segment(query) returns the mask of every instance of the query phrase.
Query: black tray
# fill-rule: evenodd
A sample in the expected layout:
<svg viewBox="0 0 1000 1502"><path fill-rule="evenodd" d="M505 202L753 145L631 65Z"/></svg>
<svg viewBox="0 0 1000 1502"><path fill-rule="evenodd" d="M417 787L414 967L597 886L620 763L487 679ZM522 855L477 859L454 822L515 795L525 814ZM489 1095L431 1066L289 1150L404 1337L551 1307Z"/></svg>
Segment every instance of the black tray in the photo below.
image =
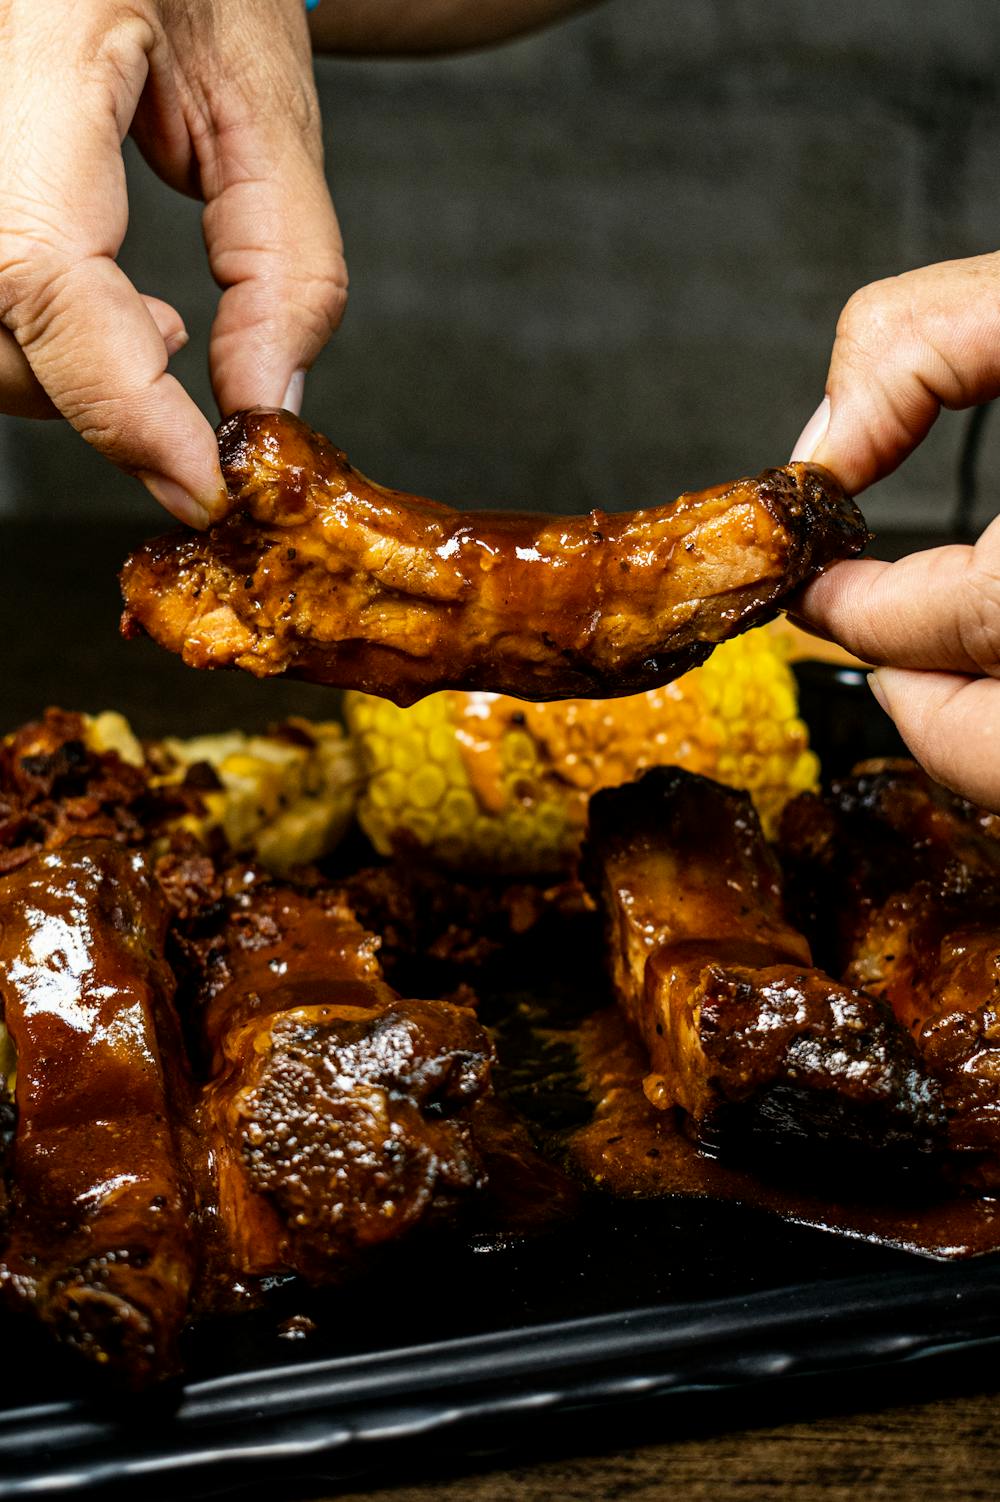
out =
<svg viewBox="0 0 1000 1502"><path fill-rule="evenodd" d="M0 1498L92 1492L195 1497L279 1481L283 1491L303 1477L331 1482L391 1463L413 1445L502 1447L573 1411L618 1407L695 1392L719 1393L782 1385L813 1375L886 1366L1000 1342L1000 1254L953 1265L785 1222L742 1205L670 1199L650 1204L587 1201L574 1223L536 1236L427 1240L347 1290L308 1298L292 1287L265 1313L206 1324L192 1336L185 1387L130 1408L82 1399L78 1381L28 1329L12 1332L0 1366ZM858 671L807 666L799 675L816 746L834 772L858 756L898 750ZM279 1326L295 1312L308 1312L316 1331L305 1341L286 1339Z"/></svg>

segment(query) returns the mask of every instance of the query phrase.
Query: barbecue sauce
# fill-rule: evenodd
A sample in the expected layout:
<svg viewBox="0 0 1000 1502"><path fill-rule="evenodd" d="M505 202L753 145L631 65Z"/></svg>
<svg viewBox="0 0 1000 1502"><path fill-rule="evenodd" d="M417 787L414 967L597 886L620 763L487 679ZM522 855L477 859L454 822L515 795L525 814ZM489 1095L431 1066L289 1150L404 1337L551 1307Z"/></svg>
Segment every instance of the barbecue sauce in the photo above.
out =
<svg viewBox="0 0 1000 1502"><path fill-rule="evenodd" d="M641 1086L649 1066L641 1045L634 1040L619 1010L611 1008L595 1013L569 1035L578 1058L582 1086L594 1106L592 1118L569 1134L566 1144L568 1158L577 1173L601 1192L620 1198L698 1197L734 1202L770 1211L794 1222L941 1259L958 1259L1000 1250L1000 1199L938 1190L920 1184L903 1190L898 1199L830 1198L820 1182L814 1192L788 1186L744 1168L732 1167L704 1155L683 1133L673 1112L657 1110L647 1099Z"/></svg>

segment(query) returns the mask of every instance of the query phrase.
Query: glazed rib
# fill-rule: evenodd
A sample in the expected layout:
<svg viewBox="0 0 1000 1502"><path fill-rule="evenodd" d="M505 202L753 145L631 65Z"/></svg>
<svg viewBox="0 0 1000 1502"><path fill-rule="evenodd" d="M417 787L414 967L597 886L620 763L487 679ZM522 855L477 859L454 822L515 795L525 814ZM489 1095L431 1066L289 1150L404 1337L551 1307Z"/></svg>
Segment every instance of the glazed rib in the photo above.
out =
<svg viewBox="0 0 1000 1502"><path fill-rule="evenodd" d="M127 561L122 575L125 635L144 631L195 668L238 667L260 676L287 674L325 684L362 689L407 704L443 688L492 690L527 699L622 696L660 685L702 662L718 643L774 616L785 596L833 560L861 552L868 536L862 517L831 475L815 466L794 465L632 513L558 517L462 512L378 486L351 469L342 453L285 411L239 413L220 429L220 454L236 511L204 536L181 530L145 544Z"/></svg>
<svg viewBox="0 0 1000 1502"><path fill-rule="evenodd" d="M469 1122L472 1108L488 1088L493 1049L471 1011L442 1002L402 1000L381 978L374 937L363 930L335 888L306 891L260 878L247 882L245 872L223 904L222 922L188 953L197 983L188 1001L212 1064L199 1113L215 1176L217 1237L223 1260L247 1277L294 1271L318 1283L340 1279L371 1248L401 1236L482 1184L483 1172Z"/></svg>
<svg viewBox="0 0 1000 1502"><path fill-rule="evenodd" d="M947 1111L949 1144L959 1154L1000 1156L1000 844L995 835L996 820L937 785L912 763L863 763L852 776L835 782L824 800L805 795L787 808L782 827L782 853L795 889L803 895L813 923L822 932L825 915L836 911L840 921L822 939L846 981L884 999L913 1035L930 1074L938 1081ZM998 1179L1000 1162L992 1169L971 1164L969 1171Z"/></svg>
<svg viewBox="0 0 1000 1502"><path fill-rule="evenodd" d="M617 998L649 1051L652 1071L644 1086L653 1105L681 1108L695 1136L706 1146L723 1149L761 1134L772 1140L833 1144L869 1150L930 1148L935 1144L939 1113L934 1090L924 1078L913 1046L884 1005L814 969L806 940L785 918L779 868L764 839L748 796L679 769L663 767L622 788L600 792L591 800L587 858L591 883L605 910L612 981Z"/></svg>
<svg viewBox="0 0 1000 1502"><path fill-rule="evenodd" d="M36 856L0 881L0 1000L17 1055L16 1129L10 1161L10 1234L0 1259L0 1282L13 1304L32 1309L59 1339L99 1365L117 1368L137 1387L177 1370L176 1344L195 1270L187 1190L173 1121L185 1102L187 1088L171 1002L173 978L163 959L165 912L140 856L106 840L67 843L60 850Z"/></svg>

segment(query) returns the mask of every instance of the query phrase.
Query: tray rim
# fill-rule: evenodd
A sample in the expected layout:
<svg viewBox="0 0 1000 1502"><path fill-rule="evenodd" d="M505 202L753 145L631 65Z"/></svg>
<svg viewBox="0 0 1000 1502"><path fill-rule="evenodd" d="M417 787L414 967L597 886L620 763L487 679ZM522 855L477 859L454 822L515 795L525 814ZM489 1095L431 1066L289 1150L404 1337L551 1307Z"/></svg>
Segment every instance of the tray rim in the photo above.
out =
<svg viewBox="0 0 1000 1502"><path fill-rule="evenodd" d="M0 1411L0 1500L52 1493L84 1495L129 1482L184 1484L189 1498L263 1480L274 1469L332 1481L373 1469L411 1442L458 1434L482 1421L505 1428L520 1417L599 1408L698 1393L718 1393L865 1368L887 1367L1000 1344L1000 1253L962 1263L938 1263L813 1281L692 1303L673 1302L552 1322L531 1322L509 1330L211 1377L186 1384L175 1416L137 1424L134 1410L120 1423L69 1400Z"/></svg>

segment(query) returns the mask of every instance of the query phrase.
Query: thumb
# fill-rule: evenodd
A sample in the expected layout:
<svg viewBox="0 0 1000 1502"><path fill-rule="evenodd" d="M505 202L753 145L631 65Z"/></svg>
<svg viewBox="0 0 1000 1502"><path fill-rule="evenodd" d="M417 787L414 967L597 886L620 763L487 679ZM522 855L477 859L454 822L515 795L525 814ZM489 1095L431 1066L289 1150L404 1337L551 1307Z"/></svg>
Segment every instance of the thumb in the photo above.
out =
<svg viewBox="0 0 1000 1502"><path fill-rule="evenodd" d="M862 288L848 301L839 319L823 402L807 424L794 448L792 459L817 462L831 469L851 493L857 493L896 468L926 435L942 407L959 409L990 400L1000 394L1000 256L992 254L918 269Z"/></svg>

